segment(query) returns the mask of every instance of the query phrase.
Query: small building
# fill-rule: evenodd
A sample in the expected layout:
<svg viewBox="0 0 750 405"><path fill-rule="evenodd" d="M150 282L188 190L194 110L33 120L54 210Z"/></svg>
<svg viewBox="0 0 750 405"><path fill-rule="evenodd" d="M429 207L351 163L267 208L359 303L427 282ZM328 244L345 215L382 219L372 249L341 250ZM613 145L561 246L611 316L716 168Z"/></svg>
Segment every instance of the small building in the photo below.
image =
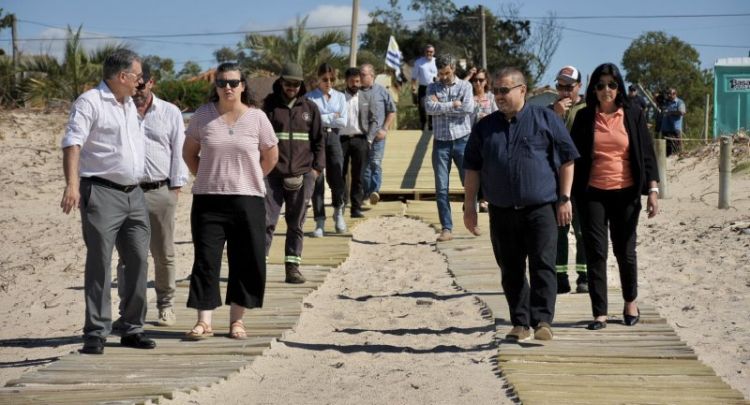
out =
<svg viewBox="0 0 750 405"><path fill-rule="evenodd" d="M742 130L747 131L750 127L750 57L736 57L718 59L714 67L714 103L713 130L714 138L727 134L733 134Z"/></svg>

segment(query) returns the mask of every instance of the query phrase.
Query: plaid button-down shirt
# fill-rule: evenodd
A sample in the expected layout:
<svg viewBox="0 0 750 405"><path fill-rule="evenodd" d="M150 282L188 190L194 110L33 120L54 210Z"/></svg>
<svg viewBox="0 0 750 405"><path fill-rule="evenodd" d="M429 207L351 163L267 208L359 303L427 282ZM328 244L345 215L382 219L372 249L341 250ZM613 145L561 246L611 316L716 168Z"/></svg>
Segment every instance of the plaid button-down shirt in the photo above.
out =
<svg viewBox="0 0 750 405"><path fill-rule="evenodd" d="M468 135L471 131L471 115L474 111L473 88L467 81L456 78L451 85L446 85L441 82L435 82L430 84L427 89L427 95L425 99L425 109L428 115L432 115L434 139L442 141L452 141ZM455 100L461 100L461 105L457 107L452 106Z"/></svg>

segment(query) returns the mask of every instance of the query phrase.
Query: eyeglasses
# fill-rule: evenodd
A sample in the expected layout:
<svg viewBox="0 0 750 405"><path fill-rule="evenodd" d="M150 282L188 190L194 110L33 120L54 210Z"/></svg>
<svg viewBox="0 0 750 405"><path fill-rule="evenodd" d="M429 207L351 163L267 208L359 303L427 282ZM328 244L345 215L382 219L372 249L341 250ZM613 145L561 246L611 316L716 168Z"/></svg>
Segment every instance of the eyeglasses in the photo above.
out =
<svg viewBox="0 0 750 405"><path fill-rule="evenodd" d="M511 87L493 87L493 93L496 94L505 95L509 94L512 90L519 87L524 86L523 84L519 84Z"/></svg>
<svg viewBox="0 0 750 405"><path fill-rule="evenodd" d="M237 88L240 84L243 81L240 79L216 79L215 82L216 87L220 88L224 88L228 85L232 88Z"/></svg>
<svg viewBox="0 0 750 405"><path fill-rule="evenodd" d="M331 83L335 82L335 78L327 77L326 77L318 79L322 82L326 82ZM296 87L295 85L294 87Z"/></svg>
<svg viewBox="0 0 750 405"><path fill-rule="evenodd" d="M140 81L143 77L143 73L137 74L133 72L123 71L122 73L129 75L131 75L135 76L136 80L136 81Z"/></svg>
<svg viewBox="0 0 750 405"><path fill-rule="evenodd" d="M475 78L470 81L474 83L480 82L484 82L487 80L484 78Z"/></svg>
<svg viewBox="0 0 750 405"><path fill-rule="evenodd" d="M599 91L603 90L606 86L607 87L612 90L617 90L618 88L618 83L615 81L610 81L606 83L600 82L595 85L596 90Z"/></svg>
<svg viewBox="0 0 750 405"><path fill-rule="evenodd" d="M299 81L294 81L282 80L282 85L286 87L295 88L297 88L301 86L301 82Z"/></svg>
<svg viewBox="0 0 750 405"><path fill-rule="evenodd" d="M559 84L555 86L557 90L560 91L572 92L574 89L576 85L559 85Z"/></svg>

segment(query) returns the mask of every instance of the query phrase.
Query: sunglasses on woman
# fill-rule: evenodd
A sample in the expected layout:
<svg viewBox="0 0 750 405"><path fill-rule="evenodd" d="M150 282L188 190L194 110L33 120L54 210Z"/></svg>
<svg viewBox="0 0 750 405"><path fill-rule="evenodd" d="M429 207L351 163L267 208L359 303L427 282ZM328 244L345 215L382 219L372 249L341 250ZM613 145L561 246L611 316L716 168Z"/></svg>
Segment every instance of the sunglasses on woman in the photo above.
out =
<svg viewBox="0 0 750 405"><path fill-rule="evenodd" d="M225 88L227 84L232 88L237 88L242 81L239 79L227 79L229 80L221 79L216 79L215 82L216 87L221 88Z"/></svg>
<svg viewBox="0 0 750 405"><path fill-rule="evenodd" d="M595 85L596 90L599 91L603 90L606 87L610 88L608 89L614 90L618 89L618 83L614 81L609 81L611 82L603 83L605 82L600 82Z"/></svg>

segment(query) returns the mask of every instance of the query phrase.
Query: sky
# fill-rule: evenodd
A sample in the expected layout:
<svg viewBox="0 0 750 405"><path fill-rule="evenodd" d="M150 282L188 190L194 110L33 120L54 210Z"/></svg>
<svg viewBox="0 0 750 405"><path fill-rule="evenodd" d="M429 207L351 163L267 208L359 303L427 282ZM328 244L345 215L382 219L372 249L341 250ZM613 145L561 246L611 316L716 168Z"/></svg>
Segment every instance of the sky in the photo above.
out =
<svg viewBox="0 0 750 405"><path fill-rule="evenodd" d="M216 64L212 52L224 46L233 47L244 37L238 32L279 29L292 25L296 18L309 16L308 27L347 26L351 21L352 0L291 0L259 1L247 0L197 1L145 0L117 1L95 0L0 0L0 7L7 13L16 13L21 50L26 53L43 53L60 54L64 42L53 38L65 38L65 28L83 25L84 37L141 36L124 40L140 54L172 58L178 72L186 60L196 61L206 70ZM663 31L694 46L700 54L702 68L711 68L717 58L750 56L750 26L747 15L735 16L750 13L750 0L623 0L619 1L603 0L536 0L516 3L522 16L534 22L553 11L563 28L560 44L540 85L553 84L556 72L565 65L574 65L586 75L601 63L612 62L621 65L622 55L634 39L648 31ZM369 12L386 6L386 1L360 0L359 20L362 24L369 22ZM506 1L471 1L453 0L457 6L482 4L497 16ZM0 47L10 54L10 29L0 30ZM405 11L408 0L400 0L405 20L418 20L422 15ZM86 49L93 49L107 39L94 39L83 42ZM730 15L715 17L687 17L647 18L651 16L712 15ZM193 36L163 36L173 34L205 34ZM341 28L348 34L350 28ZM361 25L360 34L366 28Z"/></svg>

